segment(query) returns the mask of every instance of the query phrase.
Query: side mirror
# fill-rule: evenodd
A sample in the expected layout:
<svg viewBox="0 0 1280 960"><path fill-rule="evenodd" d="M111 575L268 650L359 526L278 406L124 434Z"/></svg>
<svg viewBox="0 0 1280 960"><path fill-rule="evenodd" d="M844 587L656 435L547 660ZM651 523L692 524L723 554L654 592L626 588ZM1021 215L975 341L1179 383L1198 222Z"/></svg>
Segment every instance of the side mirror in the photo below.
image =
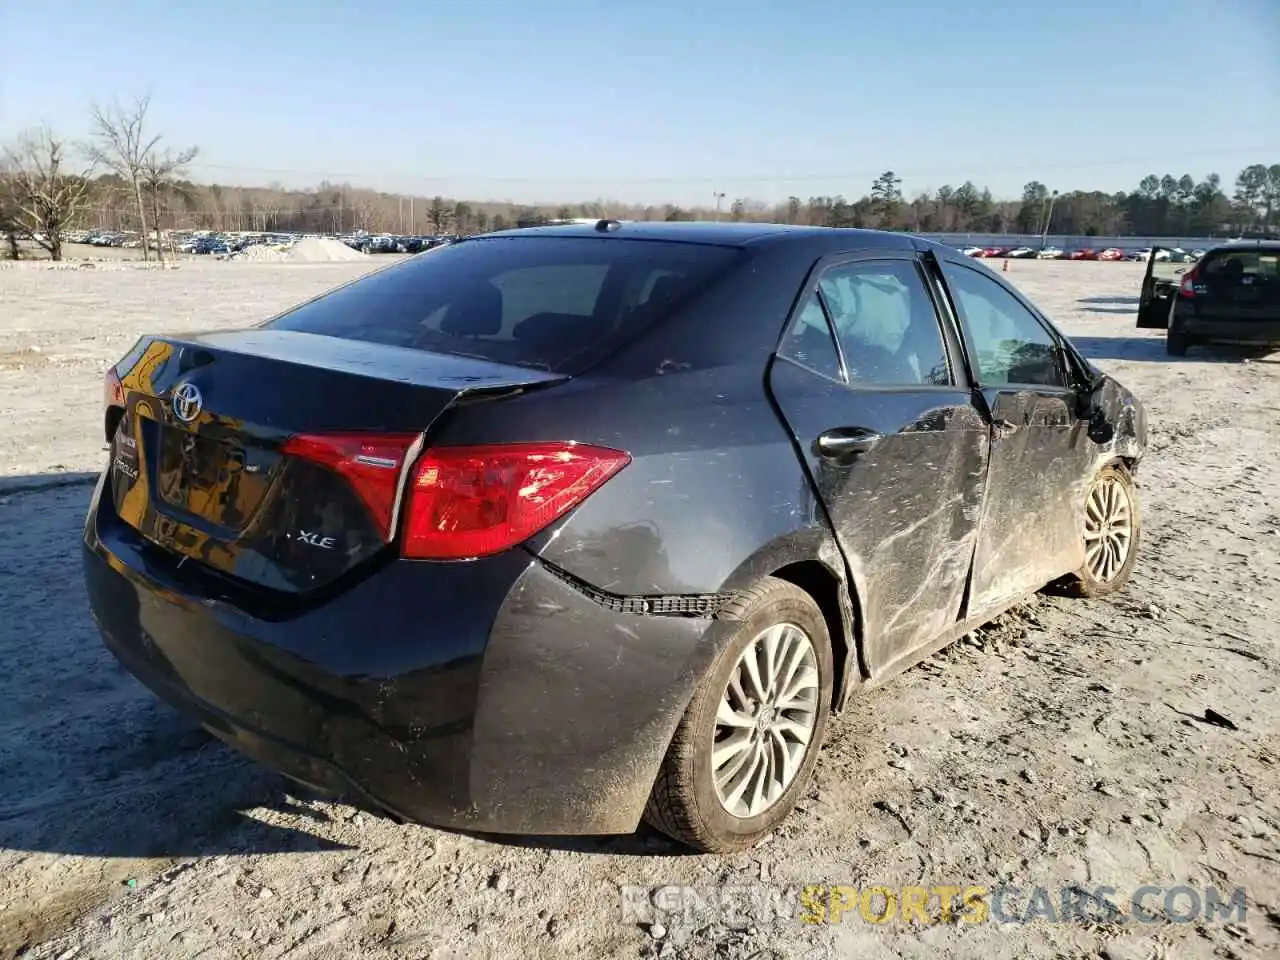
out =
<svg viewBox="0 0 1280 960"><path fill-rule="evenodd" d="M1090 376L1089 381L1077 388L1078 404L1078 414L1087 424L1087 434L1094 443L1102 445L1111 441L1115 435L1115 428L1107 416L1106 395L1109 387L1113 382L1102 376Z"/></svg>

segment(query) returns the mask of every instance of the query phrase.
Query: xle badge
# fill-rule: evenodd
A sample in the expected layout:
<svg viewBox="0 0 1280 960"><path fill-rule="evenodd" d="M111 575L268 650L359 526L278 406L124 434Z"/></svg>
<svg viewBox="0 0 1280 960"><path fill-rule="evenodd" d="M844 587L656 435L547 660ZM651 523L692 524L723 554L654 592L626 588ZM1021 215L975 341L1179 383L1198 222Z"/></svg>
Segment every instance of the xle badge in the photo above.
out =
<svg viewBox="0 0 1280 960"><path fill-rule="evenodd" d="M323 537L316 533L305 531L300 531L297 535L296 539L309 545L324 549L334 549L336 542L335 537Z"/></svg>

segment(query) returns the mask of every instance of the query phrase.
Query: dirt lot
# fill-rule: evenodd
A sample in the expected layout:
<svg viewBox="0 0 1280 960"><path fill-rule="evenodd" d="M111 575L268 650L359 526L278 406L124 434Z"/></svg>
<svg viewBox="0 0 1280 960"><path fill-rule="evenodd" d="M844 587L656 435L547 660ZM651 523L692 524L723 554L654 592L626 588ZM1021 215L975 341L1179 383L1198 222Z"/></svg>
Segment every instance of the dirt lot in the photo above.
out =
<svg viewBox="0 0 1280 960"><path fill-rule="evenodd" d="M0 268L0 566L0 957L396 958L449 957L790 957L1275 957L1280 949L1280 360L1222 350L1170 362L1159 339L1132 327L1140 264L1016 262L1009 274L1098 361L1145 397L1152 421L1152 449L1140 477L1147 526L1144 555L1130 589L1111 602L1040 598L860 701L836 723L805 810L760 850L728 858L687 856L653 833L603 840L501 840L396 825L348 806L300 796L164 709L103 652L88 614L80 580L77 537L94 474L102 464L100 371L145 330L210 327L256 318L353 276L363 265L188 264L176 270ZM1120 902L1144 885L1247 890L1245 922L870 924L853 913L840 924L812 925L762 909L663 915L657 928L621 911L622 886L756 884L778 893L805 884L1016 886L1113 886ZM1229 719L1236 729L1202 722L1206 707Z"/></svg>

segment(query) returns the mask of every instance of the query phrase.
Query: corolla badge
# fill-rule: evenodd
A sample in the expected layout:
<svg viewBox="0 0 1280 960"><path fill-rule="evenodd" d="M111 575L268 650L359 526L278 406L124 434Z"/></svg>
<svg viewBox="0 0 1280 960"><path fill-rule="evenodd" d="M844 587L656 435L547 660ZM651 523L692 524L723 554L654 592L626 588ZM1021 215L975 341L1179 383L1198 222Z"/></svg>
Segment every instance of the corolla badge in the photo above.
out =
<svg viewBox="0 0 1280 960"><path fill-rule="evenodd" d="M198 387L190 382L184 382L174 389L171 400L173 412L178 419L184 423L190 423L198 417L202 409L202 395Z"/></svg>

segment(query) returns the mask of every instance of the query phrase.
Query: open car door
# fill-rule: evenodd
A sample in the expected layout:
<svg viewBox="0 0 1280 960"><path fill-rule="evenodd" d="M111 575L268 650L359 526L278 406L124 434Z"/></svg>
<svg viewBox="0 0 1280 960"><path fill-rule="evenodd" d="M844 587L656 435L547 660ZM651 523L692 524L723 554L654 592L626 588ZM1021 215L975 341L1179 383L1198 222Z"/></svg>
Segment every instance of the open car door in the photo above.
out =
<svg viewBox="0 0 1280 960"><path fill-rule="evenodd" d="M1147 262L1139 302L1136 327L1148 329L1167 329L1173 302L1178 286L1177 270L1172 259L1158 260L1157 256L1163 248L1156 246L1151 249Z"/></svg>

